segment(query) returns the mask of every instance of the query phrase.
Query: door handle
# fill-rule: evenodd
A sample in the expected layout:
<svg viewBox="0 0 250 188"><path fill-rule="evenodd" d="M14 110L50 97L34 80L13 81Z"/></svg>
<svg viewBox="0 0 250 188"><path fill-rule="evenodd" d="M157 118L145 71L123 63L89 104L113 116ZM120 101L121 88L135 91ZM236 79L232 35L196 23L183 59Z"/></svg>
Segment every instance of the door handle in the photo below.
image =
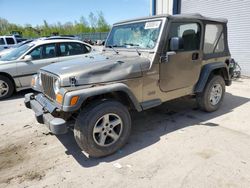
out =
<svg viewBox="0 0 250 188"><path fill-rule="evenodd" d="M192 55L192 60L198 60L199 58L199 53L198 52L194 52Z"/></svg>

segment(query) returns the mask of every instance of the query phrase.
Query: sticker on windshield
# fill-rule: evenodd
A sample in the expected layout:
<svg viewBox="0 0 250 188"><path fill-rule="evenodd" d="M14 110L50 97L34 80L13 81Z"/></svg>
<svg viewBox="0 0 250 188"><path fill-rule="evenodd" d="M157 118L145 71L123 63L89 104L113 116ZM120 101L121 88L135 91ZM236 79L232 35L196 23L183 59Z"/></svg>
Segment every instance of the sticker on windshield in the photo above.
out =
<svg viewBox="0 0 250 188"><path fill-rule="evenodd" d="M146 22L144 29L154 29L159 28L161 21L154 21L150 22Z"/></svg>

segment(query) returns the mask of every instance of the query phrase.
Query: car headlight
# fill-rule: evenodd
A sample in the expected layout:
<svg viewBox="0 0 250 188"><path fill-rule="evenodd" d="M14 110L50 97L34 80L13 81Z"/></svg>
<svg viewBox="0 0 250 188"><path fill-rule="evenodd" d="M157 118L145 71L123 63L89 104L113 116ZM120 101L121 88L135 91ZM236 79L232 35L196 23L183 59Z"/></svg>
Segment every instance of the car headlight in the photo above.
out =
<svg viewBox="0 0 250 188"><path fill-rule="evenodd" d="M59 79L55 79L55 80L53 85L54 91L56 94L59 93L60 87L60 80Z"/></svg>
<svg viewBox="0 0 250 188"><path fill-rule="evenodd" d="M37 75L37 78L39 86L42 86L41 74L40 71Z"/></svg>

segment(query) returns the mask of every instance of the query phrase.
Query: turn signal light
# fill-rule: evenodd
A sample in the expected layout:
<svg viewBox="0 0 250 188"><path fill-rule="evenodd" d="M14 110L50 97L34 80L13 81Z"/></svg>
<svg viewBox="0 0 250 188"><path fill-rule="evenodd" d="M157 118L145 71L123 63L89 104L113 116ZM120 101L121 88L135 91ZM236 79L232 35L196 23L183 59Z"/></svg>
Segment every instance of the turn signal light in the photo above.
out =
<svg viewBox="0 0 250 188"><path fill-rule="evenodd" d="M56 101L61 104L62 104L63 98L63 96L59 93L57 94L56 95Z"/></svg>
<svg viewBox="0 0 250 188"><path fill-rule="evenodd" d="M78 102L79 96L75 96L73 97L72 97L70 102L70 106L73 106Z"/></svg>
<svg viewBox="0 0 250 188"><path fill-rule="evenodd" d="M32 78L31 82L31 86L34 86L35 84L35 78Z"/></svg>

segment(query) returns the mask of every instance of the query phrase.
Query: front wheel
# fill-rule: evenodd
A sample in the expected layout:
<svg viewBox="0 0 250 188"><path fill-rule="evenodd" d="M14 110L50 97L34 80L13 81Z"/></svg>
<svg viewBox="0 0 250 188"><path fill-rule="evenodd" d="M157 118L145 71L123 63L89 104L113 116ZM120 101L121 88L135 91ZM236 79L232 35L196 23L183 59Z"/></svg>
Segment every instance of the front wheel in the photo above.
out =
<svg viewBox="0 0 250 188"><path fill-rule="evenodd" d="M200 108L205 111L210 112L216 111L220 106L223 100L225 92L225 82L223 78L221 76L217 75L215 76L213 76L207 83L202 93L201 94L197 94L197 102Z"/></svg>
<svg viewBox="0 0 250 188"><path fill-rule="evenodd" d="M7 77L0 75L0 100L10 97L13 94L14 90L14 86L11 80Z"/></svg>
<svg viewBox="0 0 250 188"><path fill-rule="evenodd" d="M111 100L106 100L93 104L88 107L78 115L75 125L74 129L74 133L75 139L80 148L86 152L92 157L101 157L109 155L113 153L122 147L127 141L130 134L131 126L131 120L130 115L126 107L119 102Z"/></svg>

